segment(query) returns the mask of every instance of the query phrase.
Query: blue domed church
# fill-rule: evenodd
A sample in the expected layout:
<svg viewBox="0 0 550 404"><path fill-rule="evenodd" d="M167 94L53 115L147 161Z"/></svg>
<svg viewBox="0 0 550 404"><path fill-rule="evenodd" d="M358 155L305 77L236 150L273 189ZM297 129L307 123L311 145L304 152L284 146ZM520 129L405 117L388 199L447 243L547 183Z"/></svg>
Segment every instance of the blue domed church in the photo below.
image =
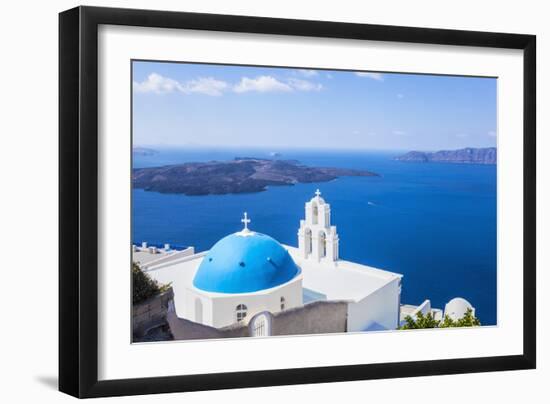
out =
<svg viewBox="0 0 550 404"><path fill-rule="evenodd" d="M278 287L291 281L299 275L300 270L287 251L281 244L274 239L264 234L250 231L246 226L242 231L226 236L215 244L202 261L194 278L193 284L196 288L207 292L240 294L257 292Z"/></svg>
<svg viewBox="0 0 550 404"><path fill-rule="evenodd" d="M251 221L245 212L242 219L243 229L219 239L208 251L196 253L192 247L182 251L165 251L153 258L134 248L135 257L147 258L140 264L150 276L162 283L171 283L174 291L174 301L170 326L176 339L242 336L283 335L394 329L399 325L402 275L341 259L339 255L340 240L336 228L331 222L331 208L317 190L315 196L305 203L305 218L299 222L297 234L297 247L282 244L268 235L252 230L249 225Z"/></svg>
<svg viewBox="0 0 550 404"><path fill-rule="evenodd" d="M187 290L187 317L197 322L219 328L243 321L257 313L266 312L272 313L302 305L302 276L300 268L282 245L270 236L250 230L248 224L250 220L245 213L243 229L219 240L204 256L193 278L191 287Z"/></svg>

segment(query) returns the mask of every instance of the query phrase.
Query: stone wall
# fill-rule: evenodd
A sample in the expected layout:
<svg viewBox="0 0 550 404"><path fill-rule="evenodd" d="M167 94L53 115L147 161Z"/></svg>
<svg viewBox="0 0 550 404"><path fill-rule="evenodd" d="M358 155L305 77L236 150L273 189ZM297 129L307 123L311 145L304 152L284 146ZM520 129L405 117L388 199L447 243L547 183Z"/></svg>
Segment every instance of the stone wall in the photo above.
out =
<svg viewBox="0 0 550 404"><path fill-rule="evenodd" d="M219 329L209 326L201 324L182 318L177 317L175 311L168 311L167 321L170 327L170 330L175 340L209 339L225 338L244 337L249 336L249 330L247 324L237 324Z"/></svg>
<svg viewBox="0 0 550 404"><path fill-rule="evenodd" d="M300 335L334 333L346 332L347 324L347 313L348 303L336 301L317 301L298 308L288 310L274 314L269 314L271 323L271 335ZM236 324L219 329L190 321L176 316L175 311L169 310L167 320L172 334L175 340L247 337L251 335L250 329L247 324Z"/></svg>
<svg viewBox="0 0 550 404"><path fill-rule="evenodd" d="M132 329L134 337L141 337L147 333L151 329L166 324L166 318L169 302L173 300L174 294L172 288L170 288L162 294L153 297L141 303L133 305L132 310Z"/></svg>
<svg viewBox="0 0 550 404"><path fill-rule="evenodd" d="M337 333L346 332L347 326L347 315L348 303L341 301L317 301L298 308L276 313L272 315L272 335L284 335Z"/></svg>

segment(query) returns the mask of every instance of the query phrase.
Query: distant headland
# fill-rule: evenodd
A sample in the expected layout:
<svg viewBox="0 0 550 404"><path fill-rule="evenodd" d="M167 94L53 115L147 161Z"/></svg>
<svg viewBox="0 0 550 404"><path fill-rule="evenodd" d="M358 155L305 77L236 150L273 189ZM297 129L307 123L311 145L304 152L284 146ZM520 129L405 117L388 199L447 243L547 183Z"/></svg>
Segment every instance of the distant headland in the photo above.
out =
<svg viewBox="0 0 550 404"><path fill-rule="evenodd" d="M447 163L470 164L496 164L497 158L497 150L494 146L487 148L465 148L457 150L444 150L433 152L411 151L403 155L396 157L395 160L406 162L432 162Z"/></svg>
<svg viewBox="0 0 550 404"><path fill-rule="evenodd" d="M143 156L149 156L154 155L158 153L158 151L150 148L135 146L137 147L133 147L132 151L134 155Z"/></svg>
<svg viewBox="0 0 550 404"><path fill-rule="evenodd" d="M275 160L246 157L237 157L233 160L225 161L193 162L168 166L134 169L132 175L133 188L162 193L179 193L189 195L227 194L259 192L264 191L269 186L293 185L297 183L327 182L342 176L379 176L371 171L338 168L322 167L312 167L306 166L295 160Z"/></svg>

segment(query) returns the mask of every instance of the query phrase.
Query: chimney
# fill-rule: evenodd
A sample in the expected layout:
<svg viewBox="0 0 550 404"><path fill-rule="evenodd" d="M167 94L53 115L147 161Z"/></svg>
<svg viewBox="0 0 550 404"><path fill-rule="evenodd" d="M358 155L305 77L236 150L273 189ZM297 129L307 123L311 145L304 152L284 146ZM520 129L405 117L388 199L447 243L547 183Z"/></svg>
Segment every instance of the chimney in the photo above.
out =
<svg viewBox="0 0 550 404"><path fill-rule="evenodd" d="M170 250L170 244L166 243L164 245L164 250L166 251Z"/></svg>
<svg viewBox="0 0 550 404"><path fill-rule="evenodd" d="M143 241L145 242L142 242L141 248L143 249L147 249L147 242Z"/></svg>

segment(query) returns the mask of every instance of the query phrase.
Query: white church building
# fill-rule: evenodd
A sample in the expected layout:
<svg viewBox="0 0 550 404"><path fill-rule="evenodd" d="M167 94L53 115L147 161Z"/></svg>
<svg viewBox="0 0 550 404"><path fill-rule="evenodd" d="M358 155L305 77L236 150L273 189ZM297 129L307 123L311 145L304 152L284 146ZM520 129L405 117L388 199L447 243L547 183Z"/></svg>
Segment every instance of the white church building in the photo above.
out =
<svg viewBox="0 0 550 404"><path fill-rule="evenodd" d="M339 239L336 226L332 225L330 205L322 198L318 189L315 196L305 204L305 218L300 221L298 232L298 247L283 245L268 235L256 232L250 228L250 219L244 214L242 230L226 236L220 240L208 251L197 253L191 248L181 251L171 251L168 247L157 250L144 245L140 248L134 247L133 259L153 278L162 283L171 283L174 291L174 307L177 317L199 324L217 329L249 323L261 319L261 327L255 325L256 335L271 335L270 323L265 319L292 311L295 323L304 323L304 330L313 322L317 324L330 321L330 310L313 312L306 310L310 305L321 302L338 304L344 327L346 332L395 329L400 325L401 289L402 275L353 262L339 259Z"/></svg>

